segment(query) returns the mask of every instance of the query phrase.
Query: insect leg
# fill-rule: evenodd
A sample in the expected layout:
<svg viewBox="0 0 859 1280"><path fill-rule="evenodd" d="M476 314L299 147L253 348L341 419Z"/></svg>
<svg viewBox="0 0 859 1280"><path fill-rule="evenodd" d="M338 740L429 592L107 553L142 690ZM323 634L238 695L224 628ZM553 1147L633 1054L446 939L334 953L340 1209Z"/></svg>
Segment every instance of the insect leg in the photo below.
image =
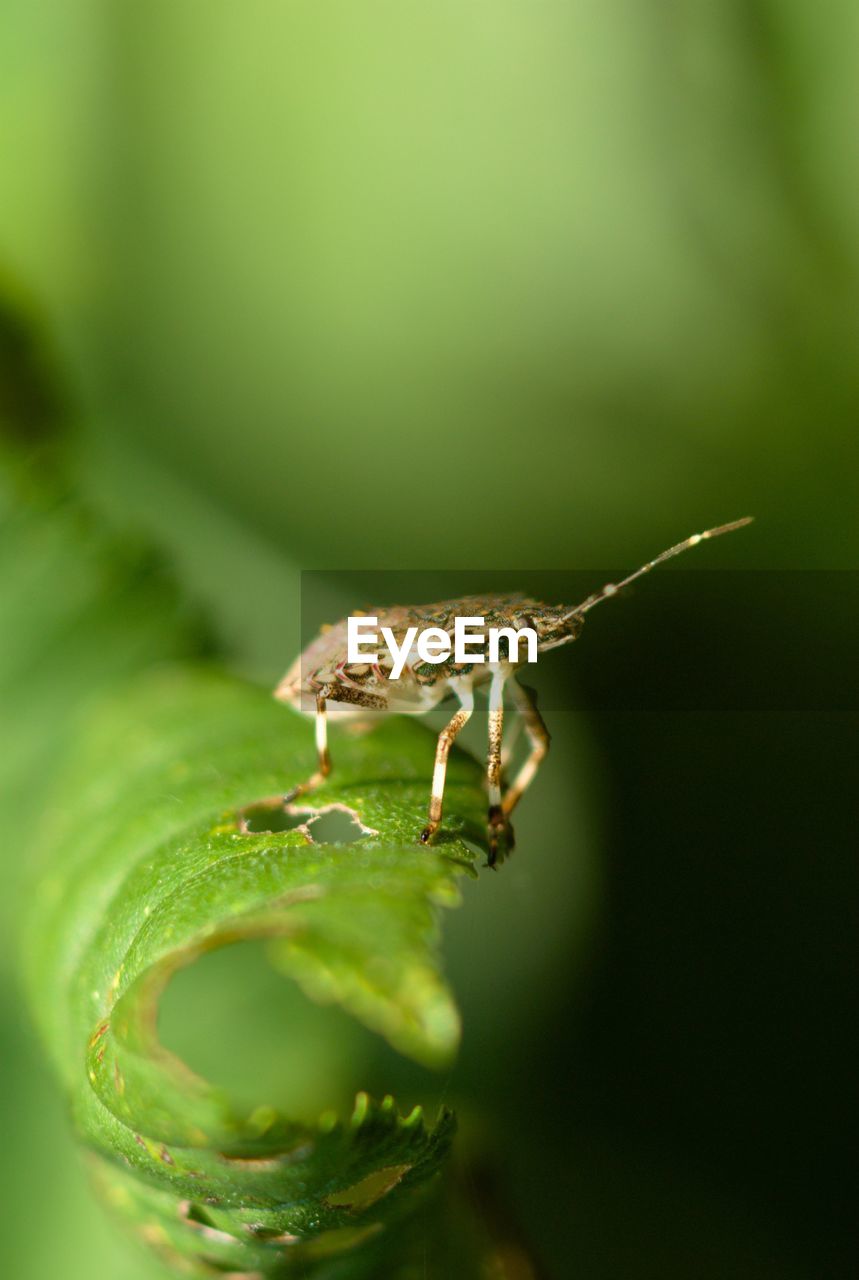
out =
<svg viewBox="0 0 859 1280"><path fill-rule="evenodd" d="M526 732L531 745L531 752L504 796L502 807L505 815L510 814L533 779L541 762L549 751L550 735L536 705L536 697L534 692L514 679L512 683L512 690L515 702L523 717Z"/></svg>
<svg viewBox="0 0 859 1280"><path fill-rule="evenodd" d="M289 804L299 796L317 788L331 772L332 767L327 738L326 696L328 692L328 686L324 686L316 696L315 735L318 762L317 770L309 779L295 787L284 796L284 803Z"/></svg>
<svg viewBox="0 0 859 1280"><path fill-rule="evenodd" d="M512 759L515 747L521 732L523 721L522 716L517 713L512 723L512 727L507 735L507 740L502 744L501 761L502 781Z"/></svg>
<svg viewBox="0 0 859 1280"><path fill-rule="evenodd" d="M502 806L501 792L503 718L503 690L507 673L497 669L493 675L490 687L488 727L489 745L487 768L487 779L489 798L488 821L489 865L494 866L498 858L499 835L503 836L506 842L506 851L511 853L513 846L513 834Z"/></svg>
<svg viewBox="0 0 859 1280"><path fill-rule="evenodd" d="M444 790L447 762L451 747L457 735L470 718L474 708L474 696L470 688L457 688L455 691L462 705L438 736L431 794L427 823L420 835L420 843L428 843L438 829L442 819Z"/></svg>

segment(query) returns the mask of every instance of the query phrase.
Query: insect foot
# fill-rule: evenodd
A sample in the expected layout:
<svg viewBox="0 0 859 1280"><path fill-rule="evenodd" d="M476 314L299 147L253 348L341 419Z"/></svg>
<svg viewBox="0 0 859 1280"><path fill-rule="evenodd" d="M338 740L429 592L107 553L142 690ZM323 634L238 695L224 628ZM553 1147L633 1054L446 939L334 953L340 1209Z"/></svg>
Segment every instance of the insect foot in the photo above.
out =
<svg viewBox="0 0 859 1280"><path fill-rule="evenodd" d="M512 853L515 846L515 840L513 828L500 805L492 805L489 810L487 828L487 832L489 852L487 866L495 868L499 859L499 850L501 854L501 861Z"/></svg>
<svg viewBox="0 0 859 1280"><path fill-rule="evenodd" d="M297 799L314 791L321 786L331 771L330 758L326 755L322 760L319 769L309 778L304 782L298 784L282 796L283 805L290 805Z"/></svg>
<svg viewBox="0 0 859 1280"><path fill-rule="evenodd" d="M289 806L302 795L306 793L309 789L306 784L298 784L292 788L282 796L281 801L284 806Z"/></svg>

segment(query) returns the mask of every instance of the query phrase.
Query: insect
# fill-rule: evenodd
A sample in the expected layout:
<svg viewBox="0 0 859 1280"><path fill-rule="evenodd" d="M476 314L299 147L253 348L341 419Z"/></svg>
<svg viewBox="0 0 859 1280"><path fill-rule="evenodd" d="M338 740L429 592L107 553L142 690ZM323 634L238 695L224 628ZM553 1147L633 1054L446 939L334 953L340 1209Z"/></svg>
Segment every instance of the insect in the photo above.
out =
<svg viewBox="0 0 859 1280"><path fill-rule="evenodd" d="M424 845L430 842L442 823L446 766L454 740L473 714L475 687L488 684L488 865L495 866L502 842L508 854L514 846L510 817L547 753L551 738L536 705L534 694L515 677L521 661L512 659L509 650L495 651L499 661L454 662L454 653L430 665L411 647L398 679L392 679L393 659L386 655L373 662L349 662L346 618L321 632L297 659L275 690L275 697L315 717L317 768L311 777L284 797L285 804L320 785L332 770L327 738L327 716L359 716L366 712L422 715L452 693L460 704L438 737L427 820L418 837ZM402 648L409 628L438 628L453 638L456 617L483 617L475 649L478 655L492 628L534 629L539 654L568 643L580 636L586 613L665 561L701 543L747 525L751 516L694 535L664 551L618 583L608 583L577 606L551 605L518 595L471 596L422 606L395 606L374 610L379 628L387 627ZM504 687L508 687L529 741L529 753L514 778L502 792L502 773L506 758L502 751Z"/></svg>

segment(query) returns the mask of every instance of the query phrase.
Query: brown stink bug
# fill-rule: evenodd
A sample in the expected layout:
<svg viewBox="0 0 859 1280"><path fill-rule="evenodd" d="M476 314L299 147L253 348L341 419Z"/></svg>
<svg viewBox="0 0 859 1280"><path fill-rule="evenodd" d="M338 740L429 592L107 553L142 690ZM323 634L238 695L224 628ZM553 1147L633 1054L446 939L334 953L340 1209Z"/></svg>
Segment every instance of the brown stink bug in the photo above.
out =
<svg viewBox="0 0 859 1280"><path fill-rule="evenodd" d="M663 562L700 543L749 524L750 516L694 535L667 550L616 584L607 584L578 605L550 605L522 596L473 596L421 606L391 606L372 611L377 628L389 636L400 657L372 655L375 660L349 661L349 619L325 628L303 652L274 691L277 698L316 718L317 772L284 798L286 803L318 786L332 770L327 741L327 715L356 716L366 711L420 715L437 705L451 692L460 705L438 737L427 823L419 833L420 842L428 843L441 825L447 759L455 738L474 712L474 688L489 685L487 786L489 865L495 865L502 836L508 852L514 847L509 818L548 751L550 737L531 692L514 677L523 660L519 647L511 653L509 637L525 628L530 631L539 654L577 639L587 612ZM530 753L502 795L503 690L508 681L514 704L529 739ZM458 619L482 620L469 636L470 661L456 661L452 646ZM436 636L434 642L447 638L449 654L425 660L414 644L419 629ZM497 635L508 636L507 648L500 649Z"/></svg>

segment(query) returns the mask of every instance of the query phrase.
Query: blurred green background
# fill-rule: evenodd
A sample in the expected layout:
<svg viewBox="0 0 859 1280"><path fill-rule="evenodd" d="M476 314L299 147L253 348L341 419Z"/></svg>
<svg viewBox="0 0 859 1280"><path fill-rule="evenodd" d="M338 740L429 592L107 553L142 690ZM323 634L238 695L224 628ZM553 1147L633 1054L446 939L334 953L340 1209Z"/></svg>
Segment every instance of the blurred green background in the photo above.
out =
<svg viewBox="0 0 859 1280"><path fill-rule="evenodd" d="M187 592L207 607L235 667L273 683L295 654L301 570L627 567L704 525L753 513L753 529L696 554L688 587L670 614L644 593L590 625L579 648L553 660L549 679L603 703L607 683L617 689L616 708L599 715L558 707L553 752L517 823L518 854L447 922L449 960L467 1030L459 1064L448 1079L428 1081L367 1042L298 1005L250 948L200 964L169 994L164 1037L228 1083L253 1086L256 1075L229 1061L230 1019L256 1037L268 1088L299 1088L309 1061L332 1085L354 1071L405 1094L446 1096L463 1115L465 1135L494 1166L509 1206L553 1277L764 1277L855 1275L851 1181L855 1180L855 705L849 709L802 698L781 682L763 710L732 708L731 661L697 675L707 713L642 710L638 688L655 676L670 702L671 673L682 646L716 627L731 650L733 618L704 612L708 567L795 571L791 606L761 610L732 657L747 683L770 687L786 635L809 675L856 654L859 11L845 0L331 2L6 0L0 12L0 268L7 292L38 317L65 387L79 495L116 524L146 533L174 562ZM21 1278L161 1275L155 1263L128 1249L103 1220L78 1171L62 1109L16 995L10 946L3 955L3 1269ZM296 1029L306 1022L306 1055L290 1077ZM349 1062L331 1060L352 1034Z"/></svg>

